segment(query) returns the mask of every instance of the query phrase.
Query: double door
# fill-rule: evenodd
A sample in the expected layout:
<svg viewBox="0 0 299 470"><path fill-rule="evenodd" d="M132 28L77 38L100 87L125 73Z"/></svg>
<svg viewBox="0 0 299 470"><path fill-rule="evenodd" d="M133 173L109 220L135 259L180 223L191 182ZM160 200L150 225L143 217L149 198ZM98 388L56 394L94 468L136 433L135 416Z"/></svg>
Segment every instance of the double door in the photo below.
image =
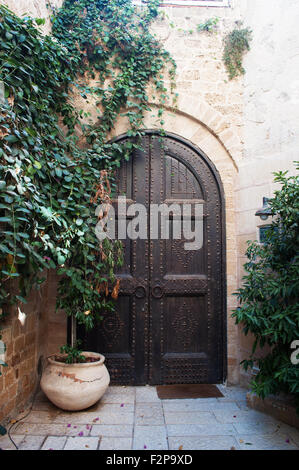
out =
<svg viewBox="0 0 299 470"><path fill-rule="evenodd" d="M87 334L78 332L84 340L86 349L104 353L113 384L136 384L219 383L224 379L225 369L224 295L223 284L223 212L221 194L217 178L207 159L187 144L173 137L162 137L148 133L143 137L141 149L133 152L129 160L123 163L117 175L118 196L126 196L126 215L117 213L118 218L125 217L129 235L124 241L124 267L116 274L120 281L120 290L115 312L104 312L104 320L93 330ZM202 230L202 246L198 249L186 250L187 238L176 236L178 224L182 226L185 206L190 206L190 229ZM166 230L162 231L163 217L154 218L155 209L163 204L177 208L169 214ZM197 221L198 215L195 211L196 203L202 207L202 217L201 224ZM140 204L140 212L129 211L132 204Z"/></svg>

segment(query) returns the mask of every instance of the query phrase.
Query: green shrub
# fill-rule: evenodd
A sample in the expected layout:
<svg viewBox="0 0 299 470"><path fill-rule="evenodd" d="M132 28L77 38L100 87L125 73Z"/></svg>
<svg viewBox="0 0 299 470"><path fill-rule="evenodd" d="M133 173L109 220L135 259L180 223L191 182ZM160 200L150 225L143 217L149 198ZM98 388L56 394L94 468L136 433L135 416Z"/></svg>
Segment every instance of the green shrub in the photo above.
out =
<svg viewBox="0 0 299 470"><path fill-rule="evenodd" d="M256 364L260 370L252 381L252 389L261 397L282 392L293 394L299 405L299 365L295 365L291 358L294 352L291 347L293 342L299 339L299 234L298 230L299 222L299 176L288 176L287 172L280 172L275 174L275 181L282 185L281 189L276 191L274 197L269 202L274 218L272 224L267 232L267 239L264 245L251 241L247 250L248 261L245 265L246 274L243 279L243 285L236 294L240 302L240 307L233 312L237 324L242 324L245 335L252 333L255 338L251 356L248 360L241 362L246 370ZM255 356L257 347L263 348L269 346L268 352L261 359Z"/></svg>

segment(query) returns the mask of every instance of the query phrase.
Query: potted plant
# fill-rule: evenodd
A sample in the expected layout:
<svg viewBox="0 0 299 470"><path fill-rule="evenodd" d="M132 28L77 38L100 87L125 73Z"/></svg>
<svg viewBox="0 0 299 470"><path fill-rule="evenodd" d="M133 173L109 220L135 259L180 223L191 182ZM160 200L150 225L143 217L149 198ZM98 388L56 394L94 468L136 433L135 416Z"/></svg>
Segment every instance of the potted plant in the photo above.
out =
<svg viewBox="0 0 299 470"><path fill-rule="evenodd" d="M104 394L110 382L110 377L107 369L104 363L105 357L99 353L89 352L84 352L78 349L78 342L73 346L66 345L61 348L61 354L56 354L48 358L48 364L42 375L41 383L41 387L43 391L52 403L65 410L79 411L88 408L98 401Z"/></svg>
<svg viewBox="0 0 299 470"><path fill-rule="evenodd" d="M76 323L83 325L87 331L91 329L103 318L103 312L114 311L114 302L118 295L120 282L116 277L114 271L123 264L122 243L108 238L99 241L88 225L81 227L81 230L85 237L85 243L76 243L76 248L68 260L62 259L63 263L57 273L62 276L59 283L56 307L62 309L71 319L72 326L71 345L62 346L60 353L49 357L47 366L43 373L41 381L41 388L49 399L57 406L66 410L80 410L90 407L102 397L110 383L110 376L104 364L105 358L102 354L94 352L84 352L78 349L80 342L75 341L76 333ZM96 189L96 195L92 202L96 203L98 199L105 202L107 209L105 213L103 211L97 214L97 222L101 223L110 205L110 194L111 190L106 171L102 171L100 181Z"/></svg>

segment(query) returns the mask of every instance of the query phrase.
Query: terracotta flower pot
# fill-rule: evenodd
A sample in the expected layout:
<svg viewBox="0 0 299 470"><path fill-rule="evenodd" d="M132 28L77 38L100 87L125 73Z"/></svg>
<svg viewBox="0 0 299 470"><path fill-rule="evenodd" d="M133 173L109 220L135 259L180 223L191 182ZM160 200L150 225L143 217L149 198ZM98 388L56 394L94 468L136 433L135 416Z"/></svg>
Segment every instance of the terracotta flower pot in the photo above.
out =
<svg viewBox="0 0 299 470"><path fill-rule="evenodd" d="M83 410L95 404L104 394L110 382L110 377L106 366L104 365L105 357L101 354L90 352L82 352L87 357L99 358L96 362L92 362L73 364L68 364L55 360L56 355L48 358L48 364L42 375L41 382L41 388L51 402L55 404L56 406L65 410Z"/></svg>

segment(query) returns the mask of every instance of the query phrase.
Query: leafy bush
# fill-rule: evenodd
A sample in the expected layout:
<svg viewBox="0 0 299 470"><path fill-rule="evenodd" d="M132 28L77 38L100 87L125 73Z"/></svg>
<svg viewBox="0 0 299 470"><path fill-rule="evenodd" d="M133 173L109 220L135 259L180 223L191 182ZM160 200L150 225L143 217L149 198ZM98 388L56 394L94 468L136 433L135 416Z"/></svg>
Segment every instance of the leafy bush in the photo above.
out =
<svg viewBox="0 0 299 470"><path fill-rule="evenodd" d="M251 242L247 250L247 256L249 260L245 265L246 274L243 279L244 283L237 294L241 306L232 313L238 324L243 324L245 336L250 332L255 336L251 358L242 362L245 370L257 363L259 370L252 382L253 391L263 398L270 394L275 394L282 392L294 394L299 405L299 366L292 363L291 359L292 351L291 346L294 340L299 340L299 193L299 176L288 176L288 172L280 172L275 174L275 181L283 185L269 202L274 218L272 223L267 232L267 239L265 244L261 245L256 242ZM266 345L271 350L261 358L255 358L257 346L263 349Z"/></svg>
<svg viewBox="0 0 299 470"><path fill-rule="evenodd" d="M100 318L103 311L111 309L118 290L114 272L121 263L121 248L119 242L106 240L100 245L94 230L98 221L95 211L97 205L106 201L112 186L114 172L134 148L138 147L138 137L142 135L144 114L150 110L147 85L151 85L156 92L160 121L162 127L162 105L168 98L162 73L166 66L173 84L175 63L150 31L151 23L158 14L158 0L151 0L140 10L129 0L65 0L61 8L52 10L53 36L43 36L37 28L44 20L25 17L21 19L4 7L0 5L0 80L4 86L5 98L0 104L0 321L13 303L25 303L31 288L43 282L43 270L56 268L61 276L57 305L89 328ZM86 113L73 107L72 98L78 90L83 100L94 99L99 112L96 126L83 122ZM130 142L109 142L109 134L120 116L126 116L128 123L128 135L133 138ZM19 281L19 291L14 294L10 284L14 279ZM95 78L94 86L90 86L90 78ZM78 146L78 134L82 140Z"/></svg>

